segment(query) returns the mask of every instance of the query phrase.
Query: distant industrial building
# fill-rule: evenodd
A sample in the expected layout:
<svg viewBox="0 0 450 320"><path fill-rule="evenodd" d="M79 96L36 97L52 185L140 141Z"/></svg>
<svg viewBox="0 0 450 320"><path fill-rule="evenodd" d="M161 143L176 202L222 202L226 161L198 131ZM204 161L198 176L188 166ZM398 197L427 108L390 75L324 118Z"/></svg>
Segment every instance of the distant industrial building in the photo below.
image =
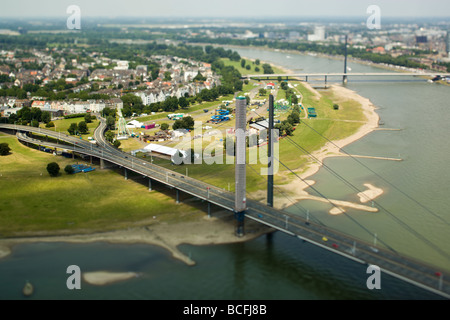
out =
<svg viewBox="0 0 450 320"><path fill-rule="evenodd" d="M316 26L315 29L314 34L310 35L308 35L308 41L324 41L325 39L325 27L323 26Z"/></svg>
<svg viewBox="0 0 450 320"><path fill-rule="evenodd" d="M425 35L417 35L416 38L416 42L417 44L422 43L427 43L428 41L427 36Z"/></svg>
<svg viewBox="0 0 450 320"><path fill-rule="evenodd" d="M447 31L446 38L446 51L449 58L450 58L450 31Z"/></svg>

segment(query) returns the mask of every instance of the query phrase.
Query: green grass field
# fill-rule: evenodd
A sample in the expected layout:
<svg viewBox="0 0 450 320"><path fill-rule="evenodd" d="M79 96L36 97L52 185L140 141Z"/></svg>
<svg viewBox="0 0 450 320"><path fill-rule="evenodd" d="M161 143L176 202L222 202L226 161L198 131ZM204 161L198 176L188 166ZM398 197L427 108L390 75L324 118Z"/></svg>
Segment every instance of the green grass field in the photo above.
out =
<svg viewBox="0 0 450 320"><path fill-rule="evenodd" d="M2 135L0 141L8 143L12 151L9 155L0 157L0 236L5 237L14 236L59 234L63 233L80 233L111 230L149 224L155 221L172 222L192 219L204 215L198 208L183 204L175 204L175 200L168 189L163 193L155 191L149 192L147 186L130 180L125 181L122 175L110 170L100 170L96 168L94 172L68 175L63 171L66 164L75 164L76 160L68 159L28 148L19 143L15 137ZM60 176L54 178L50 177L46 170L47 164L54 161L58 163L61 169ZM157 216L157 220L153 220L152 216Z"/></svg>
<svg viewBox="0 0 450 320"><path fill-rule="evenodd" d="M51 130L56 132L60 132L65 134L69 134L67 130L73 122L74 123L78 124L79 122L84 121L84 117L79 117L81 118L74 118L58 120L54 120L55 127L51 128L46 128L44 124L40 124L40 127L46 129ZM97 127L99 123L99 120L93 120L92 122L87 124L88 130L89 128L89 133L85 134L82 135L82 138L86 140L89 136L93 136L94 131Z"/></svg>
<svg viewBox="0 0 450 320"><path fill-rule="evenodd" d="M0 134L0 142L9 143L13 153L0 158L0 236L46 235L51 234L92 232L117 229L153 223L153 216L157 216L157 221L169 222L186 220L200 217L204 214L193 205L176 204L170 190L163 188L163 192L149 192L147 186L131 180L124 181L123 176L111 170L97 170L93 172L66 175L63 170L66 164L73 164L74 160L55 156L26 147L17 141L16 137ZM365 119L359 104L354 101L336 97L329 91L322 91L319 98L299 82L290 82L297 85L293 90L302 95L303 107L315 107L319 117L312 119L304 119L304 111L301 112L301 123L296 127L293 136L282 139L279 144L279 159L293 170L303 171L310 159L291 143L297 143L309 152L320 149L327 141L307 126L309 126L331 140L341 139L355 133ZM234 164L205 164L199 165L195 164L175 166L168 161L153 157L154 163L227 190L234 191ZM259 175L261 168L266 167L265 154L267 146L259 147L258 163L247 165L247 193L265 189L268 177ZM224 100L231 100L233 96L226 96L217 101L203 103L185 110L189 113L200 114L199 120L210 118L210 114L203 114L202 109L215 108ZM54 130L66 133L71 123L83 121L83 118L56 120ZM280 164L279 172L275 177L275 184L286 184L293 176ZM51 178L46 171L47 163L56 161L62 169L59 177ZM122 147L125 152L140 148L141 144L137 139L132 138L124 141ZM139 119L144 121L161 119L162 122L174 123L166 118L168 113L160 113ZM86 139L94 133L99 121L88 124L90 132L82 137ZM223 130L234 125L234 120L211 127ZM202 146L223 145L220 141L204 140ZM242 94L256 88L251 80L243 89ZM333 103L339 103L339 110L333 110ZM279 96L284 98L284 90L279 90ZM353 120L357 122L346 122L340 120Z"/></svg>
<svg viewBox="0 0 450 320"><path fill-rule="evenodd" d="M323 147L327 141L323 136L331 140L336 140L344 138L356 132L363 123L355 122L346 122L338 120L348 120L363 121L365 118L357 102L349 100L338 101L340 106L339 110L333 110L333 104L338 100L329 90L322 91L320 98L316 99L314 94L299 82L294 82L296 91L303 96L303 105L316 107L318 117L314 119L303 119L304 111L301 112L302 123L296 126L293 136L281 140L279 146L279 160L291 169L301 171L305 169L310 157L294 144L299 145L310 153ZM187 167L190 176L228 190L230 184L230 190L234 191L234 165L220 164L206 164L198 165L194 164L175 166L171 165L169 161L155 159L156 163L185 175ZM248 165L247 176L247 192L253 192L266 188L266 177L259 175L261 168L265 167L265 158L260 156L267 147L263 146L258 151L258 164ZM280 164L279 173L275 178L275 184L284 184L289 182L288 177L293 175L285 167ZM212 143L208 141L203 141L203 148ZM175 147L176 143L169 143L170 146ZM232 124L230 120L224 127ZM223 142L215 142L221 146ZM186 149L190 145L183 145ZM213 128L219 127L214 124Z"/></svg>

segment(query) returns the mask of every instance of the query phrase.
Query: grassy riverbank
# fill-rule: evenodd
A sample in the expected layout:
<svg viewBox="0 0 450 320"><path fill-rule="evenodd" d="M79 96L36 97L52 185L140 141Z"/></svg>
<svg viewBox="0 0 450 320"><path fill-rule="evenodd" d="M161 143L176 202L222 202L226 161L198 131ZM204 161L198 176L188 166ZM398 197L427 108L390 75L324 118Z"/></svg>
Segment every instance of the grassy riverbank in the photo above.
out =
<svg viewBox="0 0 450 320"><path fill-rule="evenodd" d="M63 170L65 165L75 163L74 160L56 156L28 148L20 143L15 136L9 136L1 134L1 142L7 142L12 150L10 155L0 157L0 187L2 198L0 208L0 236L5 237L15 236L78 233L86 233L117 229L150 224L156 222L167 222L188 220L199 214L199 209L186 204L177 205L169 192L162 193L154 191L150 194L145 185L129 180L125 182L122 176L111 170L98 170L88 173L83 173L68 175ZM59 177L51 178L46 170L47 164L53 161L57 162L61 169Z"/></svg>
<svg viewBox="0 0 450 320"><path fill-rule="evenodd" d="M121 175L109 170L98 170L86 174L66 175L63 171L64 165L73 163L73 160L55 156L27 148L18 142L14 136L3 136L2 141L10 143L13 154L0 158L1 170L0 188L4 199L0 211L0 233L3 237L9 236L83 233L120 229L132 226L142 226L156 222L180 222L204 216L201 205L176 204L171 189L161 188L161 192L152 192L151 196L142 178L125 181ZM304 107L315 107L319 116L315 119L307 119L303 110L301 116L303 123L298 125L292 136L282 139L279 144L280 160L291 169L299 173L305 172L311 165L311 159L299 150L294 144L300 145L310 153L325 147L327 139L337 140L352 136L367 121L361 104L344 93L334 90L326 90L319 93L307 84L293 81L296 93L301 96ZM227 190L234 191L234 168L233 164L191 165L173 166L169 162L154 158L154 163L212 184ZM251 196L266 188L266 177L260 175L260 170L265 167L263 155L257 164L248 165L247 176L247 192ZM296 179L285 167L280 165L275 181L276 185L287 185ZM62 173L58 178L51 178L46 171L46 165L53 161L59 162ZM66 132L71 122L78 122L83 119L67 119L56 122L56 131ZM192 107L186 112L202 115L204 107L215 107L219 101ZM259 89L252 80L244 89L242 94ZM126 152L139 146L138 140L133 140L134 144L127 147ZM264 154L267 147L260 147L259 155ZM333 110L333 103L339 103L339 110ZM265 108L260 108L261 115L267 115ZM93 122L89 127L92 132L97 124ZM212 143L208 140L203 143L203 148ZM223 127L233 127L233 120ZM272 66L278 73L282 69ZM280 119L284 119L288 114L283 114ZM161 120L154 114L156 121ZM214 142L221 145L221 141Z"/></svg>

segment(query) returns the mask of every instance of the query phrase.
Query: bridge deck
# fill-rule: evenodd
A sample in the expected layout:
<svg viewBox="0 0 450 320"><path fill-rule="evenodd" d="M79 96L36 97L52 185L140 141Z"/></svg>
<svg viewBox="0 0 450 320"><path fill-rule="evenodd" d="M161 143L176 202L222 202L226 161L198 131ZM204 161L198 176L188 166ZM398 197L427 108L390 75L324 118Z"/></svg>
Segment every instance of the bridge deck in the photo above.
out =
<svg viewBox="0 0 450 320"><path fill-rule="evenodd" d="M282 74L261 74L247 75L243 75L243 78L256 78L279 77L315 77L313 76L322 77L326 76L331 77L335 76L338 77L348 76L346 77L355 76L373 77L376 76L390 77L394 76L397 77L397 76L401 77L406 76L418 76L433 77L437 76L446 77L450 76L450 73L442 73L438 72L432 73L426 72L422 73L404 72L381 72L377 73L304 73Z"/></svg>
<svg viewBox="0 0 450 320"><path fill-rule="evenodd" d="M315 223L307 221L301 217L269 207L259 202L249 199L247 202L248 208L246 212L247 217L328 250L360 263L377 265L384 272L450 299L450 273L446 270L441 271L442 276L441 280L436 274L436 268L397 253L380 248L375 249L370 244ZM128 169L196 197L207 201L230 211L234 210L234 194L203 182L177 173L145 161L120 151L113 147L104 140L103 134L106 128L103 120L93 135L99 145L93 147L91 143L44 129L4 124L0 124L0 128L14 130L44 134L73 144L73 147L68 149L78 153L94 156ZM19 140L37 144L36 140L22 134L18 134ZM68 146L60 145L61 149ZM323 237L328 239L324 242Z"/></svg>

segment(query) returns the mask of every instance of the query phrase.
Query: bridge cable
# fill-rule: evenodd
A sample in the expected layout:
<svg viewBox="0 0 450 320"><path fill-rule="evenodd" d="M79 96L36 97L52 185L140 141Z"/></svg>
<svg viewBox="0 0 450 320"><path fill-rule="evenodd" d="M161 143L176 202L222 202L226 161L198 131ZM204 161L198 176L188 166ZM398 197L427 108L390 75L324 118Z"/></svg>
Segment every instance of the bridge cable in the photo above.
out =
<svg viewBox="0 0 450 320"><path fill-rule="evenodd" d="M299 176L292 170L278 159L274 156L275 161L276 160L298 178L301 180L323 198L328 201L331 205L338 209L347 217L371 236L375 236L375 234L373 233L364 226L349 215L335 204L334 204L332 200L331 200L319 191L305 180ZM382 240L378 238L382 244L383 243L388 249L389 249L393 252L397 254L399 253L389 245Z"/></svg>
<svg viewBox="0 0 450 320"><path fill-rule="evenodd" d="M446 252L442 251L439 247L436 246L429 240L416 231L404 222L398 218L389 211L379 204L377 202L377 205L397 221L401 225L411 233L438 252L445 257L450 260L450 256ZM310 185L304 180L296 174L289 168L280 161L279 162L296 176L299 178L325 199L332 204L337 208L329 199L322 194L315 188ZM361 191L347 180L338 174L333 170L329 171L334 174L347 184L359 192ZM373 236L375 236L371 232L364 227L358 223L344 212L344 214L354 222L358 224L361 227L367 232ZM300 148L314 158L311 154L291 139L288 137L289 141ZM317 134L331 142L333 142L326 138L317 131L313 129ZM328 170L328 165L324 167ZM312 129L308 124L307 126Z"/></svg>
<svg viewBox="0 0 450 320"><path fill-rule="evenodd" d="M288 200L296 207L298 208L305 213L309 212L309 211L299 204L299 202L294 200L290 197L280 188L276 185L274 184L273 186ZM310 213L309 213L310 217L311 217L321 225L327 227L327 225L325 224L317 218L314 214ZM252 166L247 166L252 170L262 179L266 182L267 182L267 179L266 179L257 172Z"/></svg>
<svg viewBox="0 0 450 320"><path fill-rule="evenodd" d="M387 180L382 176L369 167L359 160L344 150L340 148L331 140L321 134L316 130L310 126L305 122L301 122L304 124L323 138L325 139L336 147L339 148L339 151L344 153L351 158L370 171L385 182L387 183L398 191L424 209L438 219L450 227L450 223L446 221L441 217L428 208L412 197L410 196L392 183Z"/></svg>
<svg viewBox="0 0 450 320"><path fill-rule="evenodd" d="M414 229L398 218L391 212L378 203L379 202L374 201L380 209L384 210L387 214L394 218L397 222L414 235L418 238L419 238L448 259L450 259L450 256L439 248L435 246L432 242L416 231ZM332 173L334 174L345 183L354 189L360 192L359 189L347 180L330 168L324 164L324 168L328 170ZM301 148L305 151L311 156L314 157L308 152L306 150L299 146ZM293 144L295 142L291 140Z"/></svg>

